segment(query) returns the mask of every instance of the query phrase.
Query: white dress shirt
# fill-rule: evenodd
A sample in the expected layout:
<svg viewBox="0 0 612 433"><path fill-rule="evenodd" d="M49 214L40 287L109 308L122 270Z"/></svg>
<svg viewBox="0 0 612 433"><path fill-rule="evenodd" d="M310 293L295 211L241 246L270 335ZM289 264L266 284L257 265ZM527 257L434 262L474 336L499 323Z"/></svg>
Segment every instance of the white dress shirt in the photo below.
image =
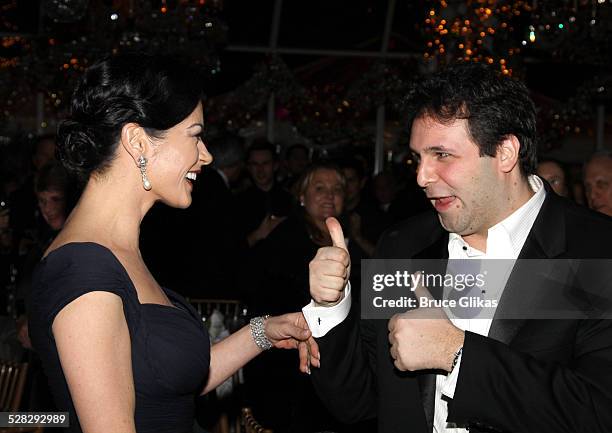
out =
<svg viewBox="0 0 612 433"><path fill-rule="evenodd" d="M513 260L517 259L544 201L546 193L541 180L536 176L530 176L528 180L531 187L535 194L522 206L505 219L488 230L486 249L486 254L471 247L457 233L450 233L448 245L449 259L513 259L505 262L508 266L500 275L495 275L496 281L487 283L487 299L500 300L505 286L512 269ZM461 356L451 374L439 374L436 378L436 391L433 433L467 433L466 429L457 427L446 421L448 413L447 401L441 397L453 398L460 370ZM454 325L463 330L486 336L491 326L493 309L488 309L487 318L461 319L449 314L449 318Z"/></svg>
<svg viewBox="0 0 612 433"><path fill-rule="evenodd" d="M546 193L541 179L534 175L530 175L528 180L534 194L528 201L508 217L488 230L486 254L469 246L458 234L450 233L448 244L449 259L517 259L544 201ZM304 315L314 337L318 338L323 336L340 323L348 316L351 304L351 286L347 284L343 301L332 307L326 307L318 306L312 301L302 309ZM467 433L467 430L446 422L448 413L447 402L442 396L453 399L455 389L461 366L461 356L451 374L443 374L437 375L433 433ZM469 331L487 336L492 322L491 309L487 318L461 319L449 314L449 318L455 326L465 331ZM498 283L491 287L487 284L487 299L500 299L508 277L512 269L511 265L498 279Z"/></svg>

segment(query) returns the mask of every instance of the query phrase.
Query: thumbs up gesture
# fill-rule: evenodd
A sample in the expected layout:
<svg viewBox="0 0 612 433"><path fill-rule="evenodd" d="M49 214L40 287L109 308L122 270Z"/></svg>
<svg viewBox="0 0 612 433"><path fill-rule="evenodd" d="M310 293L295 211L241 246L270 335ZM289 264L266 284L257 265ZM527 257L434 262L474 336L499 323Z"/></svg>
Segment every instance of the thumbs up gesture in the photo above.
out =
<svg viewBox="0 0 612 433"><path fill-rule="evenodd" d="M350 275L350 258L345 241L342 228L337 220L332 217L328 217L325 222L330 234L332 241L332 246L320 248L314 258L310 263L309 268L310 294L314 301L318 304L324 306L333 306L342 300L344 289Z"/></svg>

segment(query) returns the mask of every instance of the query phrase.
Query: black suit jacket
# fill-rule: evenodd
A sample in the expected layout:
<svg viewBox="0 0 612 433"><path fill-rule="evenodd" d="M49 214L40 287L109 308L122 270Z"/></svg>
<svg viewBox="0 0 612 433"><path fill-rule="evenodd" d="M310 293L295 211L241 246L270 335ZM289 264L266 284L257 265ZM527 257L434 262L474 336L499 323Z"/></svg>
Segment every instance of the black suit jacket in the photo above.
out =
<svg viewBox="0 0 612 433"><path fill-rule="evenodd" d="M517 265L510 276L499 303L487 338L467 331L455 395L448 405L448 421L468 426L471 431L612 433L612 321L592 319L540 320L512 320L499 318L510 308L528 304L530 297L536 294L522 291L524 273L520 273ZM359 308L353 308L346 320L318 340L321 352L321 369L314 369L312 376L316 389L333 413L346 422L378 416L379 433L426 433L432 432L436 376L427 371L401 372L395 369L389 351L387 320L359 320ZM579 207L556 195L547 186L547 196L518 259L609 258L612 254L612 219ZM441 226L435 212L428 212L408 220L385 233L378 246L376 258L448 258L448 234ZM590 280L603 290L612 290L610 280L600 275L590 275Z"/></svg>

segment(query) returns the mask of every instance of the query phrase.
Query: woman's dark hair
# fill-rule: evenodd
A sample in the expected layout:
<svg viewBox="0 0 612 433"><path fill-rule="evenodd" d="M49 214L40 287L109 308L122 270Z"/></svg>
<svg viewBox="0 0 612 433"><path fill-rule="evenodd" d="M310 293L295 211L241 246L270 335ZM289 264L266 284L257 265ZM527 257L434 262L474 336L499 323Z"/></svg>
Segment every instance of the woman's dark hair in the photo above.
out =
<svg viewBox="0 0 612 433"><path fill-rule="evenodd" d="M83 180L87 180L92 172L102 173L113 160L123 126L131 122L139 124L150 135L157 138L163 137L164 131L183 121L196 107L201 98L201 88L199 76L194 70L173 58L135 54L123 54L104 58L89 67L78 83L72 97L69 117L60 124L57 138L58 154L65 167Z"/></svg>
<svg viewBox="0 0 612 433"><path fill-rule="evenodd" d="M520 144L519 158L521 173L525 176L535 173L537 160L536 117L535 106L529 95L529 91L523 83L515 79L498 74L493 68L482 64L461 62L415 83L405 101L411 124L414 119L421 117L429 117L443 124L449 124L458 119L466 119L470 136L479 148L481 156L495 156L499 144L510 135L515 135Z"/></svg>

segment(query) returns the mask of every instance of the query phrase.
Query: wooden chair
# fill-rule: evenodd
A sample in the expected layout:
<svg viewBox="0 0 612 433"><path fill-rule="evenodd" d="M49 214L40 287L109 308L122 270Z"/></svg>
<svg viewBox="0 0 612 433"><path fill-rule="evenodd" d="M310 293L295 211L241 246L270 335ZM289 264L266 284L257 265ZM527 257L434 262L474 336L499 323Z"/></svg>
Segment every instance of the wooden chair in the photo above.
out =
<svg viewBox="0 0 612 433"><path fill-rule="evenodd" d="M241 415L241 425L244 429L244 433L273 433L273 430L263 428L255 419L250 408L246 407L242 408Z"/></svg>
<svg viewBox="0 0 612 433"><path fill-rule="evenodd" d="M19 410L24 389L28 367L28 363L20 363L0 362L0 412L15 412ZM28 432L35 433L43 433L44 427L6 427L0 429L0 433L24 433Z"/></svg>

